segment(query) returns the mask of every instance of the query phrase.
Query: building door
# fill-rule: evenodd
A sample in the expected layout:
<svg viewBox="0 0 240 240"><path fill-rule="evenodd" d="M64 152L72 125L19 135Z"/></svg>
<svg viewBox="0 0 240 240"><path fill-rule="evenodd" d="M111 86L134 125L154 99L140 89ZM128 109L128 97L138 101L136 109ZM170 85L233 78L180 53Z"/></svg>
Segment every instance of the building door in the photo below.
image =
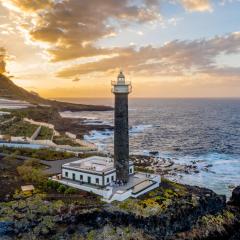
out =
<svg viewBox="0 0 240 240"><path fill-rule="evenodd" d="M91 177L88 177L88 183L91 184Z"/></svg>
<svg viewBox="0 0 240 240"><path fill-rule="evenodd" d="M75 177L76 179L75 174L75 173L72 174L72 178L75 182Z"/></svg>

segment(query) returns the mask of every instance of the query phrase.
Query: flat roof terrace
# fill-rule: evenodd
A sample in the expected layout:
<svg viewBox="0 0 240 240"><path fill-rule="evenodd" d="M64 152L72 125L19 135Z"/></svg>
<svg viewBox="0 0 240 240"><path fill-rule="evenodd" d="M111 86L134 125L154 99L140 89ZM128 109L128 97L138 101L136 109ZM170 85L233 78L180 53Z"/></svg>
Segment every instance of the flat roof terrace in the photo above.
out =
<svg viewBox="0 0 240 240"><path fill-rule="evenodd" d="M132 189L135 191L133 192L138 192L147 187L151 185L152 185L155 180L154 177L157 175L151 174L146 173L138 172L133 175L129 176L129 180L127 184L120 186L113 186L113 192L115 193L118 191L124 192L130 190L128 189Z"/></svg>
<svg viewBox="0 0 240 240"><path fill-rule="evenodd" d="M101 172L102 173L110 171L115 169L114 167L114 163L113 159L105 157L94 156L78 160L73 162L67 163L63 165L63 168L70 168L78 171L82 171L99 172L97 173Z"/></svg>

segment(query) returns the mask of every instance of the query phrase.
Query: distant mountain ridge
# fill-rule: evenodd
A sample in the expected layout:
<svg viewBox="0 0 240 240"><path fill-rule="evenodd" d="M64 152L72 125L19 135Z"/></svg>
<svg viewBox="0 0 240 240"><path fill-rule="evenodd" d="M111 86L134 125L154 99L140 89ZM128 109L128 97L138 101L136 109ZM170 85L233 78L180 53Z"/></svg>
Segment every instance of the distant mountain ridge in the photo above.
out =
<svg viewBox="0 0 240 240"><path fill-rule="evenodd" d="M101 106L87 105L79 104L49 100L41 97L34 93L29 92L13 83L9 78L2 74L0 74L0 98L12 100L18 100L25 101L32 104L41 105L49 105L58 109L61 111L66 111L64 110L73 111L103 111L112 110L112 108L107 106Z"/></svg>

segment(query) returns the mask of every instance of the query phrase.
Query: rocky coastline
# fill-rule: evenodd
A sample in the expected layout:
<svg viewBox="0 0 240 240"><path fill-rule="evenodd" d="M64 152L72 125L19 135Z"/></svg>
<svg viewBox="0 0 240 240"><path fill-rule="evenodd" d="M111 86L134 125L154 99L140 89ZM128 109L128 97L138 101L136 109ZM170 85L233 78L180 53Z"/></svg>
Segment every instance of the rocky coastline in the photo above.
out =
<svg viewBox="0 0 240 240"><path fill-rule="evenodd" d="M0 235L1 239L107 239L167 239L171 240L182 239L224 239L235 240L239 239L240 233L240 200L239 187L234 190L232 196L231 201L227 202L225 196L219 195L208 189L177 184L164 180L162 186L156 191L137 200L128 199L128 204L135 204L137 209L140 203L151 204L149 200L163 195L167 198L161 204L161 211L152 212L146 215L133 209L128 209L125 203L102 204L90 196L78 196L78 200L65 203L59 200L55 201L36 195L10 202L0 204ZM84 197L86 201L84 204L79 202ZM171 204L167 205L167 201L171 201ZM146 209L149 206L142 206ZM168 192L168 196L164 193ZM76 199L72 195L72 199Z"/></svg>

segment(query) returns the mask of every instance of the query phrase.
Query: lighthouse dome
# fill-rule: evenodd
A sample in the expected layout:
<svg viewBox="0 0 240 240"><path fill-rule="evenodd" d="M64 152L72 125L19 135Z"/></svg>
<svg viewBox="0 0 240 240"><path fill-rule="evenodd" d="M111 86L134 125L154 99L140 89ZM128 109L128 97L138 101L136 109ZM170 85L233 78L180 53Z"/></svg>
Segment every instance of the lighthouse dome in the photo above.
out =
<svg viewBox="0 0 240 240"><path fill-rule="evenodd" d="M120 71L120 73L118 75L118 82L123 83L125 82L125 77L122 71Z"/></svg>

